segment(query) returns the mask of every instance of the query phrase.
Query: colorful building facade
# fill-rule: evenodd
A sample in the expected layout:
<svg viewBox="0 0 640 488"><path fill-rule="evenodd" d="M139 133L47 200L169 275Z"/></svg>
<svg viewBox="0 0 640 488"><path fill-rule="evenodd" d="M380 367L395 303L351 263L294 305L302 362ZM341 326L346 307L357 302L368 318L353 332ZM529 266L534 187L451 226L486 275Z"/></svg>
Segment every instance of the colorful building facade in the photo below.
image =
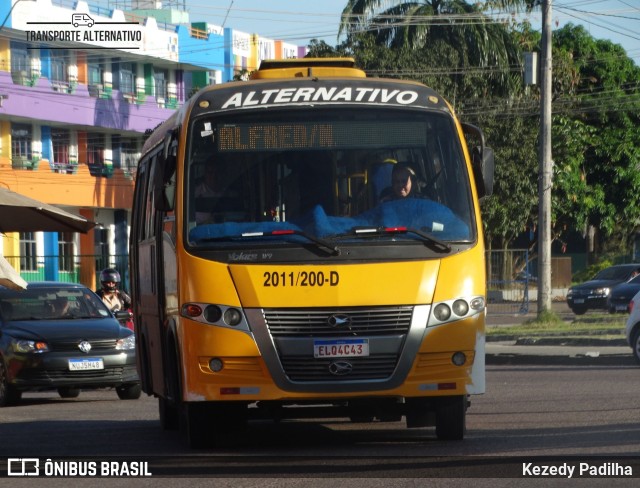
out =
<svg viewBox="0 0 640 488"><path fill-rule="evenodd" d="M0 236L0 251L26 279L46 279L81 282L92 287L96 285L96 273L101 267L115 266L126 276L130 211L138 159L145 134L166 119L196 91L206 85L226 82L257 68L262 59L300 57L306 55L306 48L201 22L189 23L187 12L161 8L158 2L153 2L154 9L109 9L83 1L57 0L0 0L0 19L6 19L0 29L0 186L62 208L97 222L96 229L86 234L66 234L53 232L9 233ZM130 7L145 6L143 1Z"/></svg>

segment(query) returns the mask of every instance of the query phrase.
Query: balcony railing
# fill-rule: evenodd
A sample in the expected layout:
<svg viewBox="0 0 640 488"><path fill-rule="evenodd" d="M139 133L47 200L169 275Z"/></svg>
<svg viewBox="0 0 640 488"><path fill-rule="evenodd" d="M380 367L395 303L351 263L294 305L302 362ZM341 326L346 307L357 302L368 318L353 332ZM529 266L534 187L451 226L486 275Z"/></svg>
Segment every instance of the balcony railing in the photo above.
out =
<svg viewBox="0 0 640 488"><path fill-rule="evenodd" d="M18 156L14 156L11 158L12 164L12 169L36 170L39 165L39 159L35 158L29 159L26 157Z"/></svg>

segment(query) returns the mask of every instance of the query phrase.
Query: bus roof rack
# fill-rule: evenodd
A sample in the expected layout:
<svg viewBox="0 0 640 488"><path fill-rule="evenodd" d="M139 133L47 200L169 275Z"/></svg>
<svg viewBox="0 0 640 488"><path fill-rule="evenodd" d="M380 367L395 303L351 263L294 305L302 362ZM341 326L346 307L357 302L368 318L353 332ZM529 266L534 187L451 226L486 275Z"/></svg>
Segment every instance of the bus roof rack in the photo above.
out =
<svg viewBox="0 0 640 488"><path fill-rule="evenodd" d="M354 58L348 57L343 58L302 58L276 59L262 60L259 69L255 71L251 74L250 79L283 78L310 77L329 77L333 76L342 77L366 77L366 74L361 70L355 67L355 62Z"/></svg>

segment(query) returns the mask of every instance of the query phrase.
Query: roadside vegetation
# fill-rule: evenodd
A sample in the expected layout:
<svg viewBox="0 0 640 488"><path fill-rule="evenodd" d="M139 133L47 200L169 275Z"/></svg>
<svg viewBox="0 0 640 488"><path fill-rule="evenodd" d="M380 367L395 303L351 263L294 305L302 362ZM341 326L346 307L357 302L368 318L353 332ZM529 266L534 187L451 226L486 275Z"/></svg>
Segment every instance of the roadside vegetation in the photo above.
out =
<svg viewBox="0 0 640 488"><path fill-rule="evenodd" d="M564 320L554 313L550 313L541 317L525 321L521 324L513 326L487 326L486 335L493 340L504 337L510 339L524 336L533 338L544 337L587 337L603 339L624 339L624 331L628 314L622 314L590 313L571 320Z"/></svg>

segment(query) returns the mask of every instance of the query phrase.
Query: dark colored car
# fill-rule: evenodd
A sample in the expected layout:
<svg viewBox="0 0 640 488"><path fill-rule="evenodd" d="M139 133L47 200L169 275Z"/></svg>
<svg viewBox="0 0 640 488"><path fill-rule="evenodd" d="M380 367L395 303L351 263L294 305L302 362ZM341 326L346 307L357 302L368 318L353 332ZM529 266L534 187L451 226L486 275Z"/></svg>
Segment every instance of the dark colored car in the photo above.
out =
<svg viewBox="0 0 640 488"><path fill-rule="evenodd" d="M567 304L576 315L581 315L585 313L590 309L598 309L607 310L609 305L609 298L612 290L615 286L628 281L640 272L640 263L616 265L602 270L595 275L593 279L579 285L574 286L570 288L567 297Z"/></svg>
<svg viewBox="0 0 640 488"><path fill-rule="evenodd" d="M129 312L124 312L122 317L112 314L94 292L80 284L49 282L29 283L26 290L11 290L0 286L0 407L18 403L24 391L56 390L62 398L76 398L82 389L104 388L109 387L114 388L120 399L136 399L140 397L141 387L135 364L135 335L117 320L127 320Z"/></svg>
<svg viewBox="0 0 640 488"><path fill-rule="evenodd" d="M623 312L629 312L629 305L634 296L640 291L640 274L629 281L629 282L618 284L611 291L608 303L608 309L610 313Z"/></svg>

